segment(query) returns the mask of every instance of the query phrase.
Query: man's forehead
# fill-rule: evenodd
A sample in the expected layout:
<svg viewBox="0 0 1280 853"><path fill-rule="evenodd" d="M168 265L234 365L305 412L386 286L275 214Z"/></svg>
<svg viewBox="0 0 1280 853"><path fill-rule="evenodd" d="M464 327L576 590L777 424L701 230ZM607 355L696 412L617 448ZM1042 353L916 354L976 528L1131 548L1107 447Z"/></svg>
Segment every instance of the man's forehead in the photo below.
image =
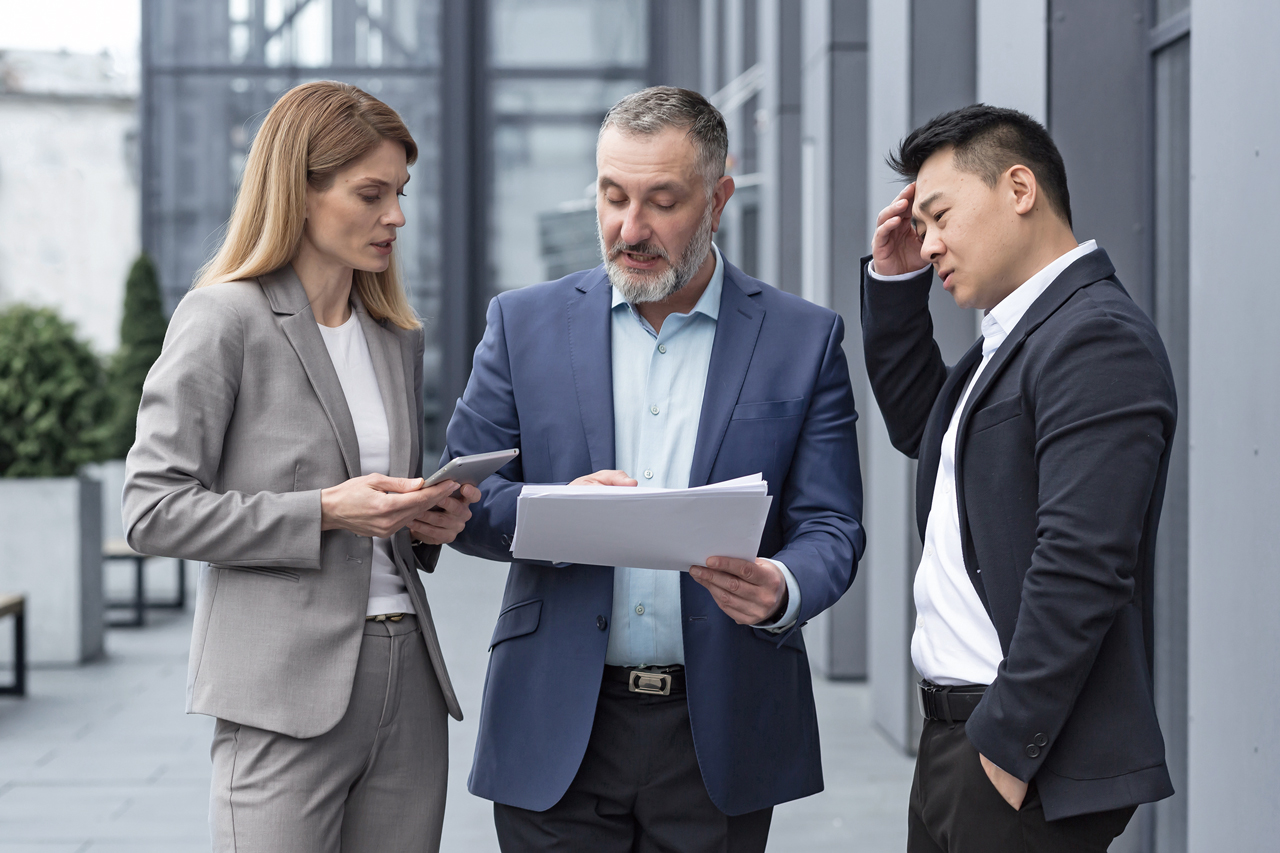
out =
<svg viewBox="0 0 1280 853"><path fill-rule="evenodd" d="M963 181L964 174L955 168L953 149L947 148L936 152L925 161L916 176L914 201L912 207L913 218L921 214L928 214L932 208L952 195L958 188L957 181Z"/></svg>
<svg viewBox="0 0 1280 853"><path fill-rule="evenodd" d="M681 128L669 127L657 133L644 135L624 133L615 127L609 127L601 136L597 151L597 163L601 178L609 177L618 183L629 177L649 179L661 175L685 181L690 177L696 163L696 150Z"/></svg>

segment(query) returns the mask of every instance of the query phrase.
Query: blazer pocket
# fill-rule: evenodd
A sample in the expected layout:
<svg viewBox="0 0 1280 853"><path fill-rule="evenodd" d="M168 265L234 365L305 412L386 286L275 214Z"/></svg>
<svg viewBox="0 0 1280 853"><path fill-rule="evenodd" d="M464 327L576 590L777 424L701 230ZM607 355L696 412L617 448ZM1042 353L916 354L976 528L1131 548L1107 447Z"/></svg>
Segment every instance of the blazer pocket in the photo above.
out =
<svg viewBox="0 0 1280 853"><path fill-rule="evenodd" d="M532 633L538 628L542 606L542 599L522 602L509 606L500 613L490 643L490 650L500 643L510 639Z"/></svg>
<svg viewBox="0 0 1280 853"><path fill-rule="evenodd" d="M209 567L229 571L250 573L264 575L271 577L294 582L299 582L300 576L299 572L276 568L240 566L224 563L210 563Z"/></svg>
<svg viewBox="0 0 1280 853"><path fill-rule="evenodd" d="M1017 394L1011 397L1004 399L973 412L969 420L968 433L973 434L1020 416L1022 412L1022 394Z"/></svg>
<svg viewBox="0 0 1280 853"><path fill-rule="evenodd" d="M798 416L804 413L806 400L802 397L786 400L749 403L742 403L735 406L731 420L785 418Z"/></svg>

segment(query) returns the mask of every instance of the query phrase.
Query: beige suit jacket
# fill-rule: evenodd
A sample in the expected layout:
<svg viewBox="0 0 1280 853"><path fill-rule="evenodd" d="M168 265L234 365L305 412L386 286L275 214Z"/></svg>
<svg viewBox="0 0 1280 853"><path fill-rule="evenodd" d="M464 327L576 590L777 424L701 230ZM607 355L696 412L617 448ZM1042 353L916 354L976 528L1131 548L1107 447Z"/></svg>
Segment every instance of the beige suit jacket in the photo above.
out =
<svg viewBox="0 0 1280 853"><path fill-rule="evenodd" d="M296 737L315 737L336 726L348 706L364 627L373 541L344 530L321 531L320 490L361 475L358 441L346 400L303 288L290 266L255 280L224 283L190 291L173 314L162 351L144 385L134 445L127 458L123 510L127 540L139 552L206 562L201 570L189 664L187 710ZM392 477L421 476L423 332L372 320L353 291L352 302L366 337L389 422ZM439 547L412 547L407 527L392 538L394 557L418 614L424 640L451 716L462 717L443 659L418 569L433 570Z"/></svg>

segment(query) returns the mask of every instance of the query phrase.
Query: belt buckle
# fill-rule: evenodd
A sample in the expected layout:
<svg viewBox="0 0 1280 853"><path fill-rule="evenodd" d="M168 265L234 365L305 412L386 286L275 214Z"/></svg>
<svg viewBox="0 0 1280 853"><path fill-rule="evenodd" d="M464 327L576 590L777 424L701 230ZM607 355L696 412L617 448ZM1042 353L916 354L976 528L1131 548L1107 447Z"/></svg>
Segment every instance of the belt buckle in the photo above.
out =
<svg viewBox="0 0 1280 853"><path fill-rule="evenodd" d="M405 614L403 613L395 613L391 614L379 614L368 617L368 621L380 622L389 621L397 623L401 621Z"/></svg>
<svg viewBox="0 0 1280 853"><path fill-rule="evenodd" d="M630 670L628 680L628 688L630 692L637 693L666 696L670 694L672 679L671 674L663 673L648 672L641 670Z"/></svg>
<svg viewBox="0 0 1280 853"><path fill-rule="evenodd" d="M949 697L952 692L952 686L938 685L922 679L918 685L917 697L921 713L924 718L944 721L949 725L957 722L952 718ZM936 710L931 715L929 707L932 703L941 709L941 717Z"/></svg>

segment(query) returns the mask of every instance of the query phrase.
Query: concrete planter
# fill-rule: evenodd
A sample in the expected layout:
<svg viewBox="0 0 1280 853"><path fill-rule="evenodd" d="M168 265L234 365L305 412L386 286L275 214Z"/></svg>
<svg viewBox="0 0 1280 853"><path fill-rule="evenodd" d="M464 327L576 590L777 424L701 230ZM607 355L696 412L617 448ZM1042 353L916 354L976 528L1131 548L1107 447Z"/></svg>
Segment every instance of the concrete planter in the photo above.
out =
<svg viewBox="0 0 1280 853"><path fill-rule="evenodd" d="M96 658L103 653L104 618L102 568L102 488L98 480L86 477L15 479L0 478L0 590L27 595L28 660L32 665L75 664ZM7 640L0 656L8 660Z"/></svg>
<svg viewBox="0 0 1280 853"><path fill-rule="evenodd" d="M101 534L103 541L115 539L124 539L122 515L122 495L125 476L125 459L118 459L84 465L80 470L81 475L97 480L101 483L101 513L102 519Z"/></svg>

